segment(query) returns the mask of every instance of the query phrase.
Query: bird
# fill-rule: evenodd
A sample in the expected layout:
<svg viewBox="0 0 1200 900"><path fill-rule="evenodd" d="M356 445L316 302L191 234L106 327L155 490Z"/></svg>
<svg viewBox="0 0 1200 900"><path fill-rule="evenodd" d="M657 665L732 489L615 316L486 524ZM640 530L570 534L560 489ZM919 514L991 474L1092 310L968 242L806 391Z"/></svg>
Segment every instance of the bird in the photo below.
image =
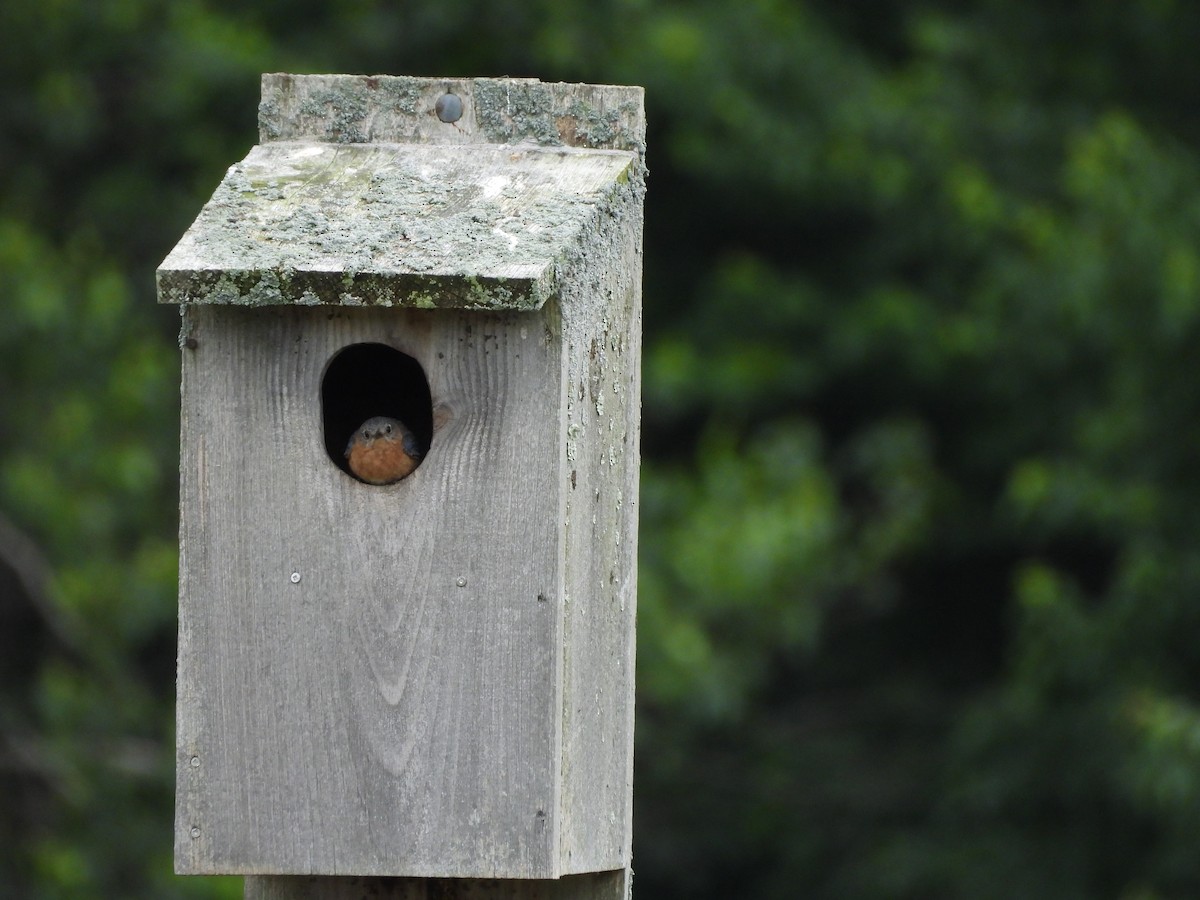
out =
<svg viewBox="0 0 1200 900"><path fill-rule="evenodd" d="M391 484L408 476L418 465L423 455L413 432L400 419L384 416L375 416L366 420L355 432L349 441L345 453L351 472L363 482L374 485Z"/></svg>

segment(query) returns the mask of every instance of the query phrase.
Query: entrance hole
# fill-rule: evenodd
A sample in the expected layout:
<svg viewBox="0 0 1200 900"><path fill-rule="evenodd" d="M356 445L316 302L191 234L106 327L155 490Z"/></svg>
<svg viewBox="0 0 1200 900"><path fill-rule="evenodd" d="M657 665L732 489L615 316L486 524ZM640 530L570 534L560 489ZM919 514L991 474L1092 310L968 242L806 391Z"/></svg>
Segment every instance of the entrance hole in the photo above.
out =
<svg viewBox="0 0 1200 900"><path fill-rule="evenodd" d="M423 460L429 451L433 431L431 394L425 372L416 360L388 345L377 343L364 343L346 346L330 360L322 380L321 395L325 447L330 460L353 478L345 453L350 439L367 420L378 415L399 419L413 432Z"/></svg>

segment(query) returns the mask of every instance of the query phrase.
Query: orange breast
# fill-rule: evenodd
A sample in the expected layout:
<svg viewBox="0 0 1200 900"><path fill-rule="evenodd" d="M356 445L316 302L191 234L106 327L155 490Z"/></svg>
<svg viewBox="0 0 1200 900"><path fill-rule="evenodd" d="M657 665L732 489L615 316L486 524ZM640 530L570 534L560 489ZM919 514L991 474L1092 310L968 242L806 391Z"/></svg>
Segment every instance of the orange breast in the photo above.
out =
<svg viewBox="0 0 1200 900"><path fill-rule="evenodd" d="M365 482L379 485L391 483L400 480L412 472L417 462L405 451L401 440L376 439L366 442L357 443L350 448L349 465L353 473Z"/></svg>

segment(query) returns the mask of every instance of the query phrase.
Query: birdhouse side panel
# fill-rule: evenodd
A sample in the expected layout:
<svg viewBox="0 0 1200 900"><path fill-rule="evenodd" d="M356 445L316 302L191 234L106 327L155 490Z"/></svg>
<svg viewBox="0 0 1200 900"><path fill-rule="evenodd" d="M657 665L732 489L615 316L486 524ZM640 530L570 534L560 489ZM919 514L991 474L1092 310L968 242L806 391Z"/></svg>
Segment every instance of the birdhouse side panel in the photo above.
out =
<svg viewBox="0 0 1200 900"><path fill-rule="evenodd" d="M562 555L557 461L561 451L561 361L556 325L545 314L363 309L194 307L186 310L184 359L176 863L179 872L531 878L557 877L561 740L560 650ZM394 484L365 484L331 458L324 405L342 401L322 394L323 378L340 351L364 344L384 344L414 359L427 378L434 431L416 471Z"/></svg>
<svg viewBox="0 0 1200 900"><path fill-rule="evenodd" d="M562 298L567 370L565 380L566 425L565 494L567 603L564 624L564 839L562 847L564 871L578 872L620 868L629 864L632 835L632 780L640 415L642 207L644 188L640 172L627 182L618 183L589 226L586 253L570 261Z"/></svg>

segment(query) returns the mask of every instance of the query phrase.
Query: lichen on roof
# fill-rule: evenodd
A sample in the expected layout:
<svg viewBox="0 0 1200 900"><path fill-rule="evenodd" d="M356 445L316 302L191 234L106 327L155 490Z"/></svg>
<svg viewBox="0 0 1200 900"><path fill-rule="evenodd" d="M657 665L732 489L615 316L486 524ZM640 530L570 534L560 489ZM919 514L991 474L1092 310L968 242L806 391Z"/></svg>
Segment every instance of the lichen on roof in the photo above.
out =
<svg viewBox="0 0 1200 900"><path fill-rule="evenodd" d="M641 89L585 85L551 85L528 79L426 79L384 76L308 76L264 75L260 127L263 143L229 170L206 207L158 270L160 301L173 303L382 305L431 307L538 308L556 291L564 259L571 259L599 217L633 181L638 189L644 177ZM455 90L464 109L460 121L443 123L433 113L438 97Z"/></svg>

